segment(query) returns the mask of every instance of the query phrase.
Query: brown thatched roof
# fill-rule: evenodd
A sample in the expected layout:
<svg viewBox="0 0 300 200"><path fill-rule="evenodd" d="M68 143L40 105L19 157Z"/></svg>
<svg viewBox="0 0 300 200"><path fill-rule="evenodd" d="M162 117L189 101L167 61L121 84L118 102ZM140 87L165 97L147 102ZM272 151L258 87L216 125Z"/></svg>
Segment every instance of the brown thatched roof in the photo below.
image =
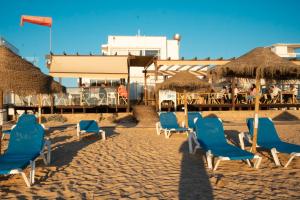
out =
<svg viewBox="0 0 300 200"><path fill-rule="evenodd" d="M59 93L63 92L61 93L66 93L66 88L63 86L58 82L54 80L53 80L51 84L51 93Z"/></svg>
<svg viewBox="0 0 300 200"><path fill-rule="evenodd" d="M22 95L42 93L51 93L51 86L53 78L42 73L39 68L36 67L31 63L23 59L17 55L5 46L0 46L0 90L7 91L13 91L18 94Z"/></svg>
<svg viewBox="0 0 300 200"><path fill-rule="evenodd" d="M188 91L203 90L208 90L210 89L210 85L208 82L208 81L201 80L196 76L186 71L183 71L176 73L174 76L168 79L162 83L157 85L157 88L160 89L167 89L179 91L184 91L184 90Z"/></svg>
<svg viewBox="0 0 300 200"><path fill-rule="evenodd" d="M254 49L238 58L222 66L216 67L215 71L219 76L224 77L233 77L255 79L256 77L261 78L279 80L300 79L300 66L297 65L279 56L272 52L270 48L259 47Z"/></svg>

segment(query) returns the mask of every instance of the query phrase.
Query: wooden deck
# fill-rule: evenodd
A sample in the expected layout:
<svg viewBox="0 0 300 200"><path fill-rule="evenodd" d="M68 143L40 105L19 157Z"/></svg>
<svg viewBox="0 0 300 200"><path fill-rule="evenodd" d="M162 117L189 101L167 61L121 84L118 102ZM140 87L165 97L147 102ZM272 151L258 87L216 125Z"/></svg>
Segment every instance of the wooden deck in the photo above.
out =
<svg viewBox="0 0 300 200"><path fill-rule="evenodd" d="M234 108L232 104L191 104L187 106L190 111L217 111L236 110L254 110L254 104L236 104L235 103ZM260 104L260 110L283 109L295 109L300 110L300 105L299 103L297 104ZM170 106L162 106L162 110L165 111L174 111L174 107ZM178 105L177 107L177 111L179 111L183 110L183 105Z"/></svg>

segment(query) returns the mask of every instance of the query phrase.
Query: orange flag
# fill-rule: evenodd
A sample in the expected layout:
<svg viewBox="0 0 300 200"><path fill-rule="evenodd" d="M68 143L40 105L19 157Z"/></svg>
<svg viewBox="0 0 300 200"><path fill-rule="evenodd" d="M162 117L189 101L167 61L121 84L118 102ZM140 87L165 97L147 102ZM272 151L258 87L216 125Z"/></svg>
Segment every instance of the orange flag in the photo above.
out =
<svg viewBox="0 0 300 200"><path fill-rule="evenodd" d="M44 26L52 27L52 18L50 17L46 17L32 16L22 15L21 18L21 24L19 25L23 26L25 21L26 22L31 23Z"/></svg>

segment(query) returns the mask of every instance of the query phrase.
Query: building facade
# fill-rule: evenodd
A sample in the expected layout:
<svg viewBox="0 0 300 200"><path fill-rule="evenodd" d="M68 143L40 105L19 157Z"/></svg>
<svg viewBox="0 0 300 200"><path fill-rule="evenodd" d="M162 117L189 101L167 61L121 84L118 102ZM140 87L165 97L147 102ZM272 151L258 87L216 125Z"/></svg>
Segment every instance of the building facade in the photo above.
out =
<svg viewBox="0 0 300 200"><path fill-rule="evenodd" d="M165 36L143 36L139 35L131 36L118 36L114 35L108 36L107 44L101 45L101 54L106 55L124 55L147 56L155 56L159 59L179 60L180 35L176 34L173 39L169 39ZM143 74L144 67L139 66L130 67L130 79L131 89L130 93L131 99L135 99L137 100L141 98L143 92L144 80L144 72ZM82 77L82 84L87 85L99 85L104 82L112 83L117 82L123 81L121 80L106 80L94 79Z"/></svg>
<svg viewBox="0 0 300 200"><path fill-rule="evenodd" d="M299 50L300 50L300 44L289 44L279 43L277 44L273 44L271 47L272 51L278 55L278 56L288 58L295 58L300 57L300 52L296 52Z"/></svg>

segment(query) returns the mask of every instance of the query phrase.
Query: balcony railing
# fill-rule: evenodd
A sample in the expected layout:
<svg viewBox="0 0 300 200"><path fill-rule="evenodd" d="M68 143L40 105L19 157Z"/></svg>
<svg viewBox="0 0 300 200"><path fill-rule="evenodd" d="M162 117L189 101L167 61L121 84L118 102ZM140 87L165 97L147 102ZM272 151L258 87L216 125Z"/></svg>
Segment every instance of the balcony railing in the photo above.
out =
<svg viewBox="0 0 300 200"><path fill-rule="evenodd" d="M67 88L67 94L54 94L53 97L54 106L99 106L108 105L112 106L119 105L127 105L127 98L124 97L118 94L116 88L111 87L105 88L94 87L90 88ZM15 100L14 104L17 106L38 106L39 99L39 95L21 96L15 95ZM51 99L50 95L41 95L42 102L42 106L51 106Z"/></svg>

